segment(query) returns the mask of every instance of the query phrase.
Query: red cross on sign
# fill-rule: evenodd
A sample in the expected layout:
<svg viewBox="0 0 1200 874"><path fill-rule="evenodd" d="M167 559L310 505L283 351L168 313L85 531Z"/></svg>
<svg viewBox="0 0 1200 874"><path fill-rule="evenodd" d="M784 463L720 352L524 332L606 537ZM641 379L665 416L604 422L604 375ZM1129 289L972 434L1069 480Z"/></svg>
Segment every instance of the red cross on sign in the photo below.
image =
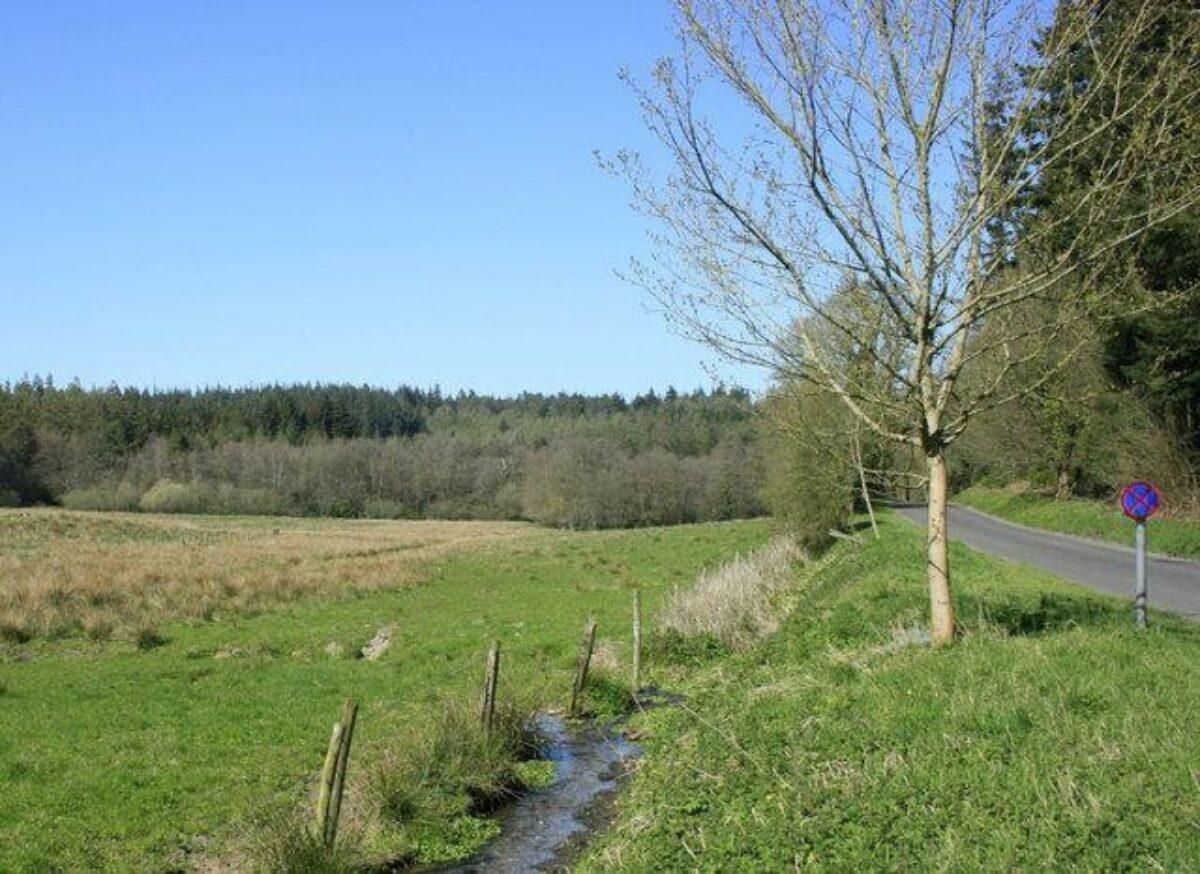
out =
<svg viewBox="0 0 1200 874"><path fill-rule="evenodd" d="M1139 481L1131 484L1124 489L1121 498L1121 509L1130 518L1136 521L1141 522L1153 515L1160 509L1161 500L1158 488L1147 482Z"/></svg>

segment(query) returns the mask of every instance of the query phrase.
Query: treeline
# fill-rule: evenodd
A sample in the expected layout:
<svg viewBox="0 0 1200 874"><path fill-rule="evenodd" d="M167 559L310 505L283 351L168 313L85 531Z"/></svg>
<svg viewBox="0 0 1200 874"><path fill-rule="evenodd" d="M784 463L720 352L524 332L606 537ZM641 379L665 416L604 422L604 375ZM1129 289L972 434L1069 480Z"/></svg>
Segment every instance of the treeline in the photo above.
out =
<svg viewBox="0 0 1200 874"><path fill-rule="evenodd" d="M554 526L609 527L726 519L761 514L764 471L751 398L741 390L647 393L628 400L619 395L531 394L502 398L415 389L322 385L161 392L130 389L85 390L76 384L60 389L49 379L29 379L0 387L0 504L60 503L71 508L211 513L328 515L341 517L530 519Z"/></svg>
<svg viewBox="0 0 1200 874"><path fill-rule="evenodd" d="M1200 168L1200 106L1195 103L1163 120L1154 101L1141 103L1119 124L1067 161L1057 160L1055 143L1040 124L1070 111L1072 95L1095 83L1097 61L1145 10L1140 3L1112 0L1095 6L1095 44L1078 44L1055 68L1023 147L1034 149L1047 142L1044 164L1035 174L1010 180L1022 192L1009 214L990 228L989 256L1006 259L1009 271L1021 271L1031 264L1064 259L1079 269L1045 294L991 320L1042 325L1053 316L1064 324L1052 343L1039 350L1032 341L1010 351L1024 362L1013 370L1013 379L1027 388L1016 402L984 413L956 449L958 483L1027 481L1059 496L1107 497L1131 478L1154 478L1168 491L1173 509L1196 513L1200 505L1200 208L1187 208L1130 240L1102 271L1089 270L1086 257L1072 250L1069 236L1045 230L1069 225L1102 163L1109 137L1131 135L1145 119L1175 128L1165 166ZM1170 46L1189 45L1193 82L1200 73L1200 48L1194 0L1161 0L1154 26L1139 34L1134 63L1121 81L1100 85L1108 94L1120 89L1135 97L1150 92L1157 60ZM1121 196L1121 213L1141 217L1153 201L1167 202L1181 193L1150 172ZM1113 304L1064 314L1065 300L1082 298L1079 292ZM973 378L986 381L991 375L985 361ZM1085 126L1099 131L1103 120L1084 118ZM998 103L991 111L1001 117L1011 109ZM987 324L983 331L1000 334L1001 324ZM1063 2L1055 26L1072 4Z"/></svg>
<svg viewBox="0 0 1200 874"><path fill-rule="evenodd" d="M621 413L676 422L688 418L716 424L744 421L750 397L741 389L681 394L672 388L660 395L653 390L627 401L621 394L600 395L523 393L514 397L489 397L466 391L446 396L438 388L424 389L403 386L393 389L351 385L313 384L236 388L207 388L200 391L143 389L113 385L105 389L84 390L76 380L65 388L56 387L53 378L38 376L0 385L0 415L11 425L88 436L102 452L121 455L137 450L152 437L165 438L174 449L259 438L279 438L295 444L313 439L386 438L457 428L503 431L519 422L550 435L562 421L598 420ZM675 436L682 451L690 451L712 435L689 436L681 432Z"/></svg>

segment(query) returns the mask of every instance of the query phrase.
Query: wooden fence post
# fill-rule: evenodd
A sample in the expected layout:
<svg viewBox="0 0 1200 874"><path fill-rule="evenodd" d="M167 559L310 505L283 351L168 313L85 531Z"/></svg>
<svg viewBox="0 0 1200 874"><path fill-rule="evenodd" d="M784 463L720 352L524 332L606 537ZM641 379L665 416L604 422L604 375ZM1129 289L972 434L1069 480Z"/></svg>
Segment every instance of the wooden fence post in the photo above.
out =
<svg viewBox="0 0 1200 874"><path fill-rule="evenodd" d="M641 687L642 634L642 607L640 590L635 590L633 605L633 668L632 693L635 701Z"/></svg>
<svg viewBox="0 0 1200 874"><path fill-rule="evenodd" d="M316 827L318 835L326 847L334 846L350 750L357 712L357 702L353 699L345 699L340 721L334 726L321 777L316 814Z"/></svg>
<svg viewBox="0 0 1200 874"><path fill-rule="evenodd" d="M340 752L343 727L340 719L333 728L321 776L316 812L315 828L317 837L324 843L327 832L328 814L337 762Z"/></svg>
<svg viewBox="0 0 1200 874"><path fill-rule="evenodd" d="M596 620L590 616L586 626L578 660L576 677L573 686L568 715L572 716L576 715L578 699L585 687L590 660L592 654L596 629Z"/></svg>
<svg viewBox="0 0 1200 874"><path fill-rule="evenodd" d="M486 733L490 735L493 727L496 704L498 677L500 661L500 640L494 640L488 654L483 703L481 715L481 721Z"/></svg>

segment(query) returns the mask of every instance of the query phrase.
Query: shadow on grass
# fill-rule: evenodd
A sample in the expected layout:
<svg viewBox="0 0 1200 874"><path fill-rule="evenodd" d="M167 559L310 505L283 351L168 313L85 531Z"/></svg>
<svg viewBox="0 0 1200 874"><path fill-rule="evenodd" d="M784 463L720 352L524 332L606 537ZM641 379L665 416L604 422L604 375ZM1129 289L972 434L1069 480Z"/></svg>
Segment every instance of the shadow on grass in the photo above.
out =
<svg viewBox="0 0 1200 874"><path fill-rule="evenodd" d="M980 625L990 625L1002 629L1012 636L1033 635L1075 627L1089 626L1110 627L1131 623L1133 607L1105 600L1054 593L1044 593L1036 599L1006 600L964 594L960 600L960 611L966 616L977 617Z"/></svg>

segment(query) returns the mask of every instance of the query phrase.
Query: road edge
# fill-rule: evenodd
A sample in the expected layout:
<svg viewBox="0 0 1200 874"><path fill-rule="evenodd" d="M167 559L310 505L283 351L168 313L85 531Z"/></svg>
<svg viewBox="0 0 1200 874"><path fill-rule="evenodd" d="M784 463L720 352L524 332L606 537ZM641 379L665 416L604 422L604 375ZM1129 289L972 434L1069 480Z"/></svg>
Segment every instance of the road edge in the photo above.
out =
<svg viewBox="0 0 1200 874"><path fill-rule="evenodd" d="M956 502L951 502L950 506L957 511L969 513L1022 531L1090 546L1103 548L1131 557L1134 553L1133 547L1125 547L1105 540L1046 529L1017 523ZM1150 551L1146 555L1154 560L1172 563L1200 566L1200 562L1179 556ZM923 509L927 506L922 503L910 502L898 502L885 505L890 509ZM899 517L913 524L920 524L898 512Z"/></svg>

